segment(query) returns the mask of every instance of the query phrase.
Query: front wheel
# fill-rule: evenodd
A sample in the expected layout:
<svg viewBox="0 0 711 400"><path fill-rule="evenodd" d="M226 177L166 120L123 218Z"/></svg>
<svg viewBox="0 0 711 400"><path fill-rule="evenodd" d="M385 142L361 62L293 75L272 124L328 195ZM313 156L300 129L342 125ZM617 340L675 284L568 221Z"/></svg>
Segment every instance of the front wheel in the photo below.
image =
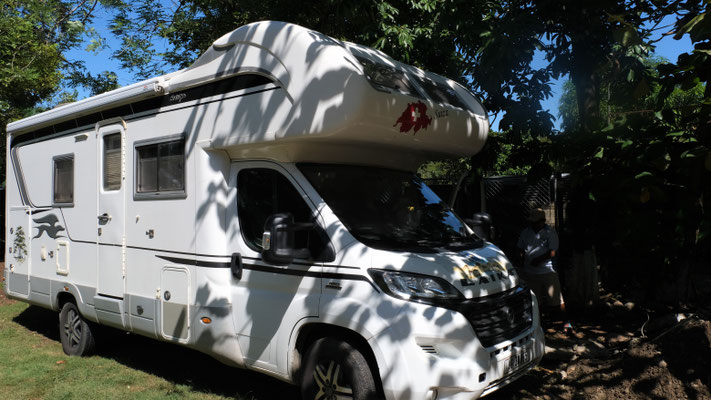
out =
<svg viewBox="0 0 711 400"><path fill-rule="evenodd" d="M377 390L373 374L365 358L361 352L348 343L329 338L323 338L316 341L311 345L306 354L306 362L304 366L301 385L302 400L320 400L353 399L357 400L376 399L384 397Z"/></svg>
<svg viewBox="0 0 711 400"><path fill-rule="evenodd" d="M94 351L95 345L94 337L89 324L80 314L75 304L67 301L62 308L59 315L60 327L60 334L63 351L68 355L73 356L83 356L91 354Z"/></svg>

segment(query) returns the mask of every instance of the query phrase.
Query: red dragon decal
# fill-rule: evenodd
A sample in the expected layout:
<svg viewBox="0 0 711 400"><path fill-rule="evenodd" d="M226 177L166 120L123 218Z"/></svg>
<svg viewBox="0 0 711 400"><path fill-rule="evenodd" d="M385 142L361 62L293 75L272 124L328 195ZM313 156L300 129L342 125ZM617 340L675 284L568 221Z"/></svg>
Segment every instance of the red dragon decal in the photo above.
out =
<svg viewBox="0 0 711 400"><path fill-rule="evenodd" d="M426 113L427 111L427 106L419 100L417 103L408 103L408 105L396 122L393 126L396 126L399 122L401 125L400 132L408 132L414 128L413 135L421 129L426 129L431 124L432 120Z"/></svg>

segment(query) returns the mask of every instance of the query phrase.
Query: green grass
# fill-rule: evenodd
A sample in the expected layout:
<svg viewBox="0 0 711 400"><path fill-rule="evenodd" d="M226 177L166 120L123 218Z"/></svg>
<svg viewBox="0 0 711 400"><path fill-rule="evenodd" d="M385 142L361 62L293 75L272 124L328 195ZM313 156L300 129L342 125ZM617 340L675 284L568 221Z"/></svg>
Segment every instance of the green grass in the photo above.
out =
<svg viewBox="0 0 711 400"><path fill-rule="evenodd" d="M99 348L96 355L89 357L70 357L64 354L59 339L57 313L18 302L9 301L0 294L0 391L2 399L183 399L289 399L298 397L296 388L264 375L226 366L207 356L192 350L146 338L112 330L99 331L97 337Z"/></svg>

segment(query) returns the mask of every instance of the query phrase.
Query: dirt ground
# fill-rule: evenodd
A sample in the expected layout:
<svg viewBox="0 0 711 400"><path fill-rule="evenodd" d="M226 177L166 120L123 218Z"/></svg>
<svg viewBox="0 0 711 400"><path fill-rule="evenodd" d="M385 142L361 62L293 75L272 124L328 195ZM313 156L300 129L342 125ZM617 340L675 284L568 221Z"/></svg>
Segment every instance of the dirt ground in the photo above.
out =
<svg viewBox="0 0 711 400"><path fill-rule="evenodd" d="M570 333L561 333L562 322L550 323L546 333L546 355L538 367L512 384L492 394L488 399L711 399L711 309L707 308L683 313L655 313L640 309L630 302L624 303L608 293L603 300L600 308L596 313L573 320L574 331Z"/></svg>
<svg viewBox="0 0 711 400"><path fill-rule="evenodd" d="M487 399L689 399L711 399L711 306L691 309L683 313L667 313L651 312L628 301L621 296L607 293L602 297L601 304L596 312L573 318L573 332L561 332L561 321L548 321L546 331L547 353L540 365L517 381L490 395ZM11 303L0 290L0 306ZM250 392L259 396L260 388L251 388ZM3 271L4 264L0 263L0 277Z"/></svg>

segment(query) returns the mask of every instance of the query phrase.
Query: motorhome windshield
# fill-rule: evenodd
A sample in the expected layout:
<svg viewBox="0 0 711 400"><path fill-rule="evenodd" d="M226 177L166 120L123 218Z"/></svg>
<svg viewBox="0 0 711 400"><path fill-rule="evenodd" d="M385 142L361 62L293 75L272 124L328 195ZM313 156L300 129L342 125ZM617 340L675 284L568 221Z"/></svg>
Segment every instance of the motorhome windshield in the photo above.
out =
<svg viewBox="0 0 711 400"><path fill-rule="evenodd" d="M460 250L480 247L482 243L433 191L417 177L410 173L374 167L314 164L300 164L299 168L313 186L341 221L358 240L371 247L390 250L421 252L435 252L437 247L452 250Z"/></svg>

